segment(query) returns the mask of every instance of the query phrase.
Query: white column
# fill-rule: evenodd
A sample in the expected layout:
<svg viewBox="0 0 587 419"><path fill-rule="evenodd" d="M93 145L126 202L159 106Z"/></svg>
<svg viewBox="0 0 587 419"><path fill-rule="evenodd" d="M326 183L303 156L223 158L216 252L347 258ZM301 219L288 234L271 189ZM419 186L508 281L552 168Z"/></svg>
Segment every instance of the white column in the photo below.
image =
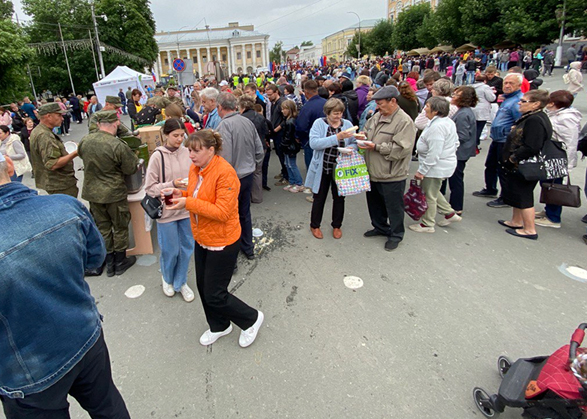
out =
<svg viewBox="0 0 587 419"><path fill-rule="evenodd" d="M158 73L157 75L160 81L161 74L163 74L162 67L161 53L159 52L158 51L157 62Z"/></svg>
<svg viewBox="0 0 587 419"><path fill-rule="evenodd" d="M256 45L253 41L252 46L252 60L253 66L252 64L253 70L254 71L256 71Z"/></svg>
<svg viewBox="0 0 587 419"><path fill-rule="evenodd" d="M172 66L172 62L170 50L167 50L168 65L167 74L169 75L171 72Z"/></svg>
<svg viewBox="0 0 587 419"><path fill-rule="evenodd" d="M227 77L232 77L232 64L233 60L232 57L230 41L227 41L227 68L228 73L229 73Z"/></svg>
<svg viewBox="0 0 587 419"><path fill-rule="evenodd" d="M268 67L269 67L269 63L270 59L269 56L269 46L268 41L269 40L265 39L264 44L264 49L263 54L265 57L265 66Z"/></svg>
<svg viewBox="0 0 587 419"><path fill-rule="evenodd" d="M202 71L202 58L199 46L196 50L196 57L197 55L198 65L199 75L201 78L203 74Z"/></svg>
<svg viewBox="0 0 587 419"><path fill-rule="evenodd" d="M210 62L211 60L210 47L206 47L207 55L207 60L206 64Z"/></svg>

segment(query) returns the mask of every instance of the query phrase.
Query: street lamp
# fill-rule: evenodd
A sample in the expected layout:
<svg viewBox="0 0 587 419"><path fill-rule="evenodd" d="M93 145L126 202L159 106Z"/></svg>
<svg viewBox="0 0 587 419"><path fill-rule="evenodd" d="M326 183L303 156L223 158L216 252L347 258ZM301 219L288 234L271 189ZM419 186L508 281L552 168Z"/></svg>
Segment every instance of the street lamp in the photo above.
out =
<svg viewBox="0 0 587 419"><path fill-rule="evenodd" d="M356 12L349 12L351 11L347 12L347 13L356 15L358 19L358 24L359 36L358 38L359 42L357 46L358 57L359 61L361 57L360 51L361 41L361 20L359 16Z"/></svg>
<svg viewBox="0 0 587 419"><path fill-rule="evenodd" d="M560 66L562 62L563 48L563 44L564 30L566 14L566 1L563 2L562 16L559 8L556 12L558 20L561 20L561 23L558 46L557 46L555 58L555 66Z"/></svg>

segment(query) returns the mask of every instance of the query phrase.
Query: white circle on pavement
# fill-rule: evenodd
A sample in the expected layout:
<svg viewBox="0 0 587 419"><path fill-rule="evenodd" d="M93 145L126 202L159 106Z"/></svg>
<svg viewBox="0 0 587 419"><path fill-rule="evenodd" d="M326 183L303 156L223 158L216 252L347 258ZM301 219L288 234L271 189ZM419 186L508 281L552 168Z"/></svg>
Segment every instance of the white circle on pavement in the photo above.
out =
<svg viewBox="0 0 587 419"><path fill-rule="evenodd" d="M587 281L587 270L584 269L576 266L568 266L566 270L572 275L582 280Z"/></svg>
<svg viewBox="0 0 587 419"><path fill-rule="evenodd" d="M345 276L344 278L344 282L345 286L351 289L356 289L361 288L364 284L363 280L360 278L356 276Z"/></svg>
<svg viewBox="0 0 587 419"><path fill-rule="evenodd" d="M139 297L144 293L145 289L146 288L142 285L135 285L126 290L125 295L127 297L131 299L134 299Z"/></svg>
<svg viewBox="0 0 587 419"><path fill-rule="evenodd" d="M263 231L258 228L254 228L252 232L253 237L262 237L264 233L263 232Z"/></svg>

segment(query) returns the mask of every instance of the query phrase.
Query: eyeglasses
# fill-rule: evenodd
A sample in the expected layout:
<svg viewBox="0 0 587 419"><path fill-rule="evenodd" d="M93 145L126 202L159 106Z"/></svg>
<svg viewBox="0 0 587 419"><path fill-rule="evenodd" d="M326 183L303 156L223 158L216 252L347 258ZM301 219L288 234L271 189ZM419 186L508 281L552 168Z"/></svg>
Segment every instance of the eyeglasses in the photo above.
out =
<svg viewBox="0 0 587 419"><path fill-rule="evenodd" d="M523 103L531 103L536 101L534 101L522 99L518 102Z"/></svg>

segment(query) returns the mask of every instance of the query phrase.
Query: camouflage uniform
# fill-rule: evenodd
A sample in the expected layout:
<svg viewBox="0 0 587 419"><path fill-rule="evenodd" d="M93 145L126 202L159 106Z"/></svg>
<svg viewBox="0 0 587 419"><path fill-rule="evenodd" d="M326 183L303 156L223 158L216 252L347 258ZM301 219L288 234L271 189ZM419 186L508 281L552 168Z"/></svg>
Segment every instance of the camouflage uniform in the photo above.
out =
<svg viewBox="0 0 587 419"><path fill-rule="evenodd" d="M75 174L73 161L71 161L61 168L54 170L50 169L57 163L58 159L69 154L66 150L61 139L48 127L41 123L34 128L30 136L30 145L33 170L35 177L35 183L37 188L43 189L50 194L66 194L77 198L78 194L77 181Z"/></svg>
<svg viewBox="0 0 587 419"><path fill-rule="evenodd" d="M124 180L124 175L130 175L137 171L138 158L126 143L103 130L86 135L80 142L78 148L79 155L83 160L85 169L82 198L90 202L90 210L99 229L105 241L106 247L108 253L125 251L128 247L129 241L129 234L128 225L130 221L130 215L127 197L128 193Z"/></svg>
<svg viewBox="0 0 587 419"><path fill-rule="evenodd" d="M121 138L131 136L133 135L131 131L124 125L123 126L122 121L118 128L117 133L117 137ZM91 115L89 122L89 134L94 133L99 131L97 124L97 118L96 113L95 113Z"/></svg>

